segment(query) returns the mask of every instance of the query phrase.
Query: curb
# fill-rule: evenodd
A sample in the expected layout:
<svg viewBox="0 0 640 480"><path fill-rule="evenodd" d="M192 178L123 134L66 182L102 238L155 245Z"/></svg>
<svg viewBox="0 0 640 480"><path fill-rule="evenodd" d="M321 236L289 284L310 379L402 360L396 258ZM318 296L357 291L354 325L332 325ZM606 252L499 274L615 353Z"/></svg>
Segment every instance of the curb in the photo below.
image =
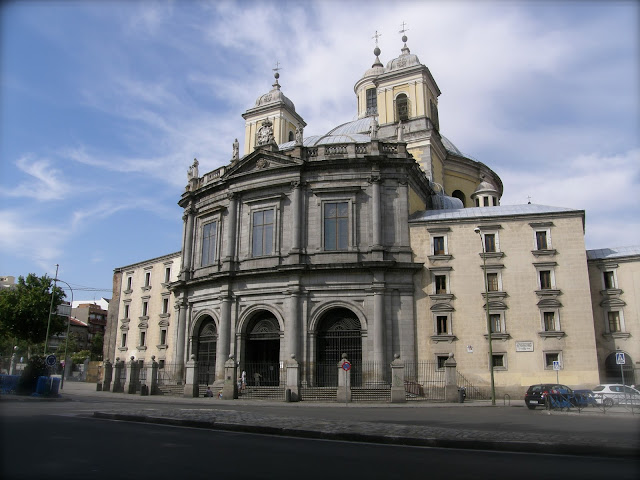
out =
<svg viewBox="0 0 640 480"><path fill-rule="evenodd" d="M389 445L395 445L438 448L449 448L519 453L534 453L564 455L624 458L638 458L638 449L627 447L617 447L583 445L571 445L559 443L550 443L475 440L463 439L403 437L343 432L338 433L315 430L294 429L290 428L243 424L227 424L210 421L188 420L172 418L98 412L94 412L92 417L100 419L155 424L234 432L284 436L313 439L369 443Z"/></svg>

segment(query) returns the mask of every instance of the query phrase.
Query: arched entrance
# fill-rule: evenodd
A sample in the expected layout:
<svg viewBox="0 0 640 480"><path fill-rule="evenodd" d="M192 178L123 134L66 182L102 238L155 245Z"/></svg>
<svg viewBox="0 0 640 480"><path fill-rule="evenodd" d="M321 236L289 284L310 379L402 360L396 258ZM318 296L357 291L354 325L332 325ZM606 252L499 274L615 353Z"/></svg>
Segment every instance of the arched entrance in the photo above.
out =
<svg viewBox="0 0 640 480"><path fill-rule="evenodd" d="M623 383L621 367L624 372L624 384L629 385L633 385L636 383L632 357L625 353L625 364L619 366L616 362L616 351L607 356L605 363L605 367L606 383Z"/></svg>
<svg viewBox="0 0 640 480"><path fill-rule="evenodd" d="M335 308L324 314L319 322L317 330L316 352L316 363L315 382L317 386L338 386L338 374L337 365L340 360L345 352L352 366L351 375L351 386L359 386L356 379L359 379L362 365L362 339L360 321L354 313L345 308Z"/></svg>
<svg viewBox="0 0 640 480"><path fill-rule="evenodd" d="M198 383L208 385L212 384L215 380L216 351L217 341L217 330L214 320L209 316L201 325L198 334L197 349L196 358L198 362Z"/></svg>
<svg viewBox="0 0 640 480"><path fill-rule="evenodd" d="M272 313L264 311L253 316L247 326L245 338L245 349L243 370L246 371L248 384L256 386L278 386L280 381L280 334L279 323Z"/></svg>

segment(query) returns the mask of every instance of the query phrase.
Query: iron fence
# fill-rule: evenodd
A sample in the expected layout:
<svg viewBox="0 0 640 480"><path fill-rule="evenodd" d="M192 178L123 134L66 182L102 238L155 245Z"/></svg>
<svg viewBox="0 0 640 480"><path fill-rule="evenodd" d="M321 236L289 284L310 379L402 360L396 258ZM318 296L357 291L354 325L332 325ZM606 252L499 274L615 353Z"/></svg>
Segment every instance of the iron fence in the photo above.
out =
<svg viewBox="0 0 640 480"><path fill-rule="evenodd" d="M404 375L405 395L407 400L420 400L445 401L445 374L444 369L438 368L437 362L418 362L416 363L405 363Z"/></svg>
<svg viewBox="0 0 640 480"><path fill-rule="evenodd" d="M268 362L266 363L243 363L238 370L238 391L239 397L245 398L280 400L284 400L286 393L286 367L278 362ZM242 371L246 372L245 379L244 385L241 381Z"/></svg>
<svg viewBox="0 0 640 480"><path fill-rule="evenodd" d="M157 371L157 385L182 385L183 381L183 374L184 368L182 364L172 363L159 363Z"/></svg>
<svg viewBox="0 0 640 480"><path fill-rule="evenodd" d="M215 369L216 365L215 362L198 362L197 372L199 385L212 385L215 381Z"/></svg>
<svg viewBox="0 0 640 480"><path fill-rule="evenodd" d="M490 399L490 387L486 386L480 387L473 385L464 375L457 371L457 385L460 387L465 389L465 400L485 400Z"/></svg>

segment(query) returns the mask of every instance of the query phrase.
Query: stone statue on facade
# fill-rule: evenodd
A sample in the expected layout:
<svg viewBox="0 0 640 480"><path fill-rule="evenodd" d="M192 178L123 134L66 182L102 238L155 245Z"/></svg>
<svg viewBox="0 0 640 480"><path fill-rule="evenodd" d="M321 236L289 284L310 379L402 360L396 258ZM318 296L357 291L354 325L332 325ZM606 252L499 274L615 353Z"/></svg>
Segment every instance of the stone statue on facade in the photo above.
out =
<svg viewBox="0 0 640 480"><path fill-rule="evenodd" d="M370 136L371 140L376 140L378 137L379 125L377 121L377 118L374 116L372 120L372 123L369 129Z"/></svg>
<svg viewBox="0 0 640 480"><path fill-rule="evenodd" d="M232 160L235 161L239 159L239 143L237 137L233 143L233 149Z"/></svg>
<svg viewBox="0 0 640 480"><path fill-rule="evenodd" d="M269 144L274 142L273 129L273 125L271 121L267 118L263 123L259 130L258 129L258 134L257 145L264 145Z"/></svg>
<svg viewBox="0 0 640 480"><path fill-rule="evenodd" d="M188 179L189 183L192 179L198 179L199 177L198 167L199 163L197 159L195 157L194 160L193 165L189 167L187 177L188 175Z"/></svg>
<svg viewBox="0 0 640 480"><path fill-rule="evenodd" d="M405 128L405 127L402 123L402 121L399 121L398 127L396 127L397 133L397 141L399 142L403 142L403 132Z"/></svg>
<svg viewBox="0 0 640 480"><path fill-rule="evenodd" d="M303 128L302 126L298 126L297 128L296 126L295 140L295 144L298 145L302 145L303 143Z"/></svg>

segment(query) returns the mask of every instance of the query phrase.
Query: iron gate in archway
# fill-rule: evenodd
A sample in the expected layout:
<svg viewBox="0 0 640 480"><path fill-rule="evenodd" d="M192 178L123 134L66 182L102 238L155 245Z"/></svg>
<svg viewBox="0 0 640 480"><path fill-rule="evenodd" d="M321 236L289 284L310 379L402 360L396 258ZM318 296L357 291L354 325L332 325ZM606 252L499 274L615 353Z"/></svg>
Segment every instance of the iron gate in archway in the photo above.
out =
<svg viewBox="0 0 640 480"><path fill-rule="evenodd" d="M351 376L352 380L352 386L361 386L357 382L361 382L362 356L362 335L358 318L348 309L340 308L328 312L320 322L317 335L316 348L317 355L314 375L315 385L321 387L338 387L338 364L342 357L345 353L352 366Z"/></svg>

